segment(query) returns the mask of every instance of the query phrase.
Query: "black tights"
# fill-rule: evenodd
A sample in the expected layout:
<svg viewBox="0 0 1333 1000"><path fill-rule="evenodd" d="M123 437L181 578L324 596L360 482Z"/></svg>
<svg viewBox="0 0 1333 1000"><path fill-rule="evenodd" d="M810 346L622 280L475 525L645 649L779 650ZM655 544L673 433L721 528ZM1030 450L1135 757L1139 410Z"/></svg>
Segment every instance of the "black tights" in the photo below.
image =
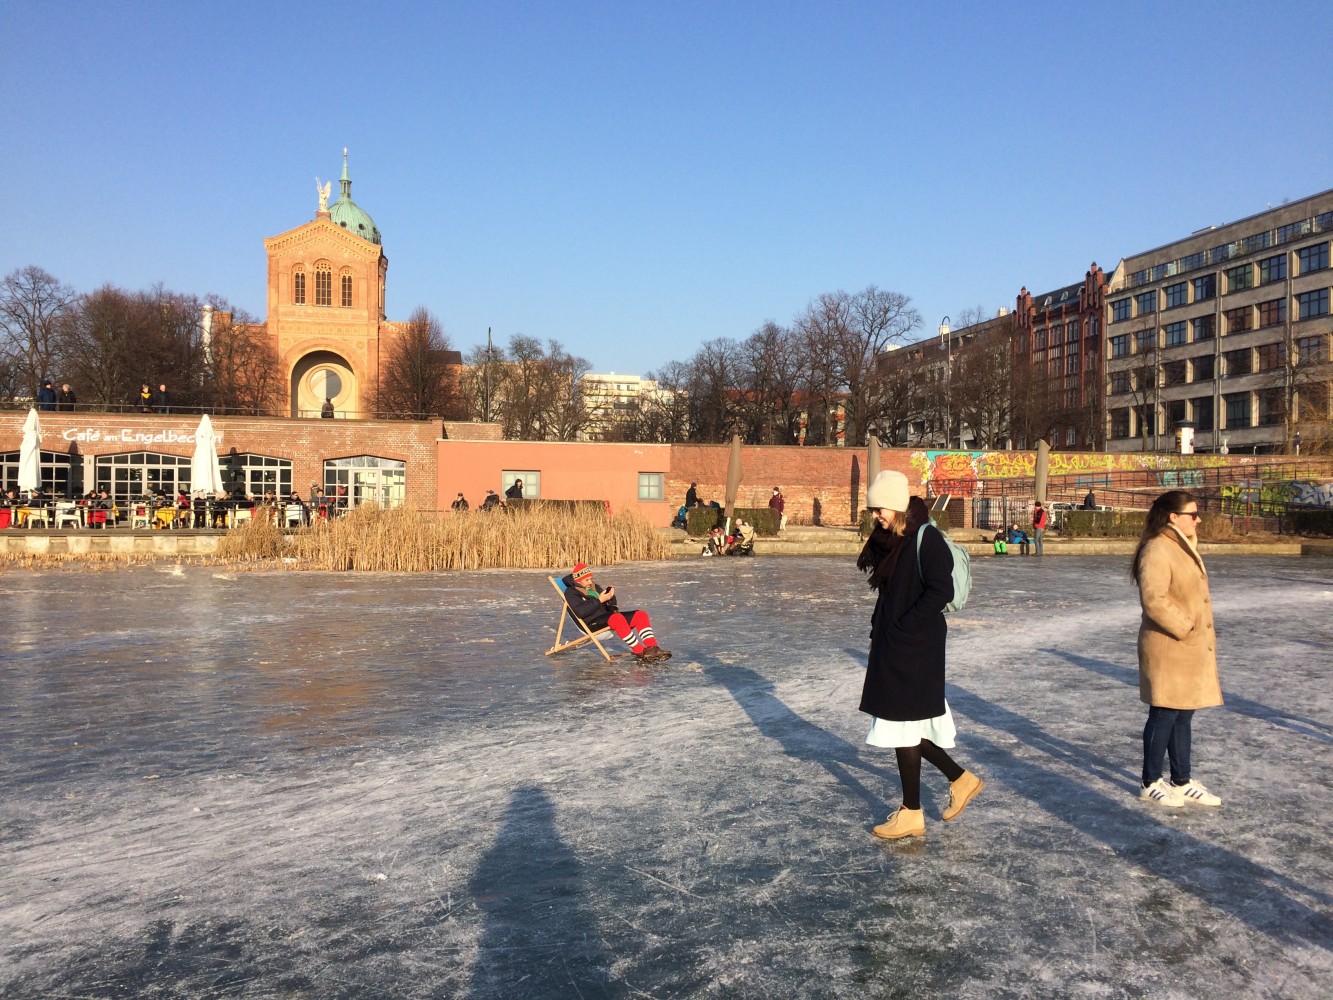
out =
<svg viewBox="0 0 1333 1000"><path fill-rule="evenodd" d="M920 809L920 774L922 757L943 773L951 784L965 772L944 750L928 740L922 739L917 746L895 748L903 794L903 807L914 810Z"/></svg>

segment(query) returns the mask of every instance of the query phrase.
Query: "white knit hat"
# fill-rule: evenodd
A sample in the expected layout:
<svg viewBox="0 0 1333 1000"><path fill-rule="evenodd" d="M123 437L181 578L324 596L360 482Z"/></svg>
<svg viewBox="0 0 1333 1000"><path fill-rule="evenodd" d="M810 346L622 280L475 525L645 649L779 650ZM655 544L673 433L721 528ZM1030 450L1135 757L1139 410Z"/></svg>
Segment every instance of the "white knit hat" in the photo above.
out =
<svg viewBox="0 0 1333 1000"><path fill-rule="evenodd" d="M900 512L906 511L909 499L908 481L906 476L900 472L888 470L879 473L868 489L866 505L870 508L882 508L889 511Z"/></svg>

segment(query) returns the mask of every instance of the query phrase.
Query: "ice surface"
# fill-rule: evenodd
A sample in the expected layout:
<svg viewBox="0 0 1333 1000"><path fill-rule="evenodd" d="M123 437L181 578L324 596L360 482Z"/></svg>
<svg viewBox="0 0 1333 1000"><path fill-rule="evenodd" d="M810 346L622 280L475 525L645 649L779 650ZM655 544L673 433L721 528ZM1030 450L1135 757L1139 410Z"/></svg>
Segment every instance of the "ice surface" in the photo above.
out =
<svg viewBox="0 0 1333 1000"><path fill-rule="evenodd" d="M7 639L0 663L0 997L1328 997L1333 979L1333 855L1327 824L1333 809L1333 564L1320 560L1216 558L1209 561L1227 706L1195 717L1195 775L1226 799L1223 809L1170 812L1135 798L1143 719L1133 658L1138 606L1123 558L977 559L972 604L951 618L949 696L961 732L956 757L988 786L957 823L938 821L948 785L930 768L924 776L925 841L883 844L868 833L899 801L893 754L862 745L868 720L856 711L873 597L847 559L702 560L614 567L603 572L627 605L648 608L673 660L651 667L581 649L546 658L558 610L544 576L524 571L442 575L221 574L206 568L137 568L114 573L8 572L0 576Z"/></svg>

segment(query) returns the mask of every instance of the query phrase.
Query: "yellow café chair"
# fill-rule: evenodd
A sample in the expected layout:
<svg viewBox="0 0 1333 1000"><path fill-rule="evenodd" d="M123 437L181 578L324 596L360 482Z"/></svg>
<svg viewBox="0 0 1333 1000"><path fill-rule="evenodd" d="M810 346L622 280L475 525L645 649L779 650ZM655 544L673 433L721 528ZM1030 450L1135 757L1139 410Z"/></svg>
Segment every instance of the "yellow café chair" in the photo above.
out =
<svg viewBox="0 0 1333 1000"><path fill-rule="evenodd" d="M612 661L612 657L602 644L599 638L615 634L609 627L593 630L572 612L565 598L565 588L562 578L555 576L548 576L548 580L559 596L561 608L554 645L545 652L549 655L578 647L591 641L608 662ZM564 641L563 632L566 622L573 622L575 627L570 632L578 631L579 635Z"/></svg>

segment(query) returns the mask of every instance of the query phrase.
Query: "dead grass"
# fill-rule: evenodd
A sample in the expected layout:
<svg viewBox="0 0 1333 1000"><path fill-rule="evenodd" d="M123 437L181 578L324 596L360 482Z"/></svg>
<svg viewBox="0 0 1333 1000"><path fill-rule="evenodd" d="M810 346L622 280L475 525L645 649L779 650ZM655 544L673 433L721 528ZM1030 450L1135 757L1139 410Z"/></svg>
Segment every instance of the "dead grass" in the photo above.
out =
<svg viewBox="0 0 1333 1000"><path fill-rule="evenodd" d="M228 532L220 539L215 555L194 557L180 561L244 570L282 568L338 571L421 572L499 568L568 568L579 560L602 566L626 561L670 559L670 543L638 515L626 511L608 518L597 508L515 510L505 513L475 511L441 516L404 507L383 510L367 506L355 509L346 516L287 533L260 515ZM163 557L150 553L0 554L0 567L19 569L79 568L93 570L159 562Z"/></svg>

